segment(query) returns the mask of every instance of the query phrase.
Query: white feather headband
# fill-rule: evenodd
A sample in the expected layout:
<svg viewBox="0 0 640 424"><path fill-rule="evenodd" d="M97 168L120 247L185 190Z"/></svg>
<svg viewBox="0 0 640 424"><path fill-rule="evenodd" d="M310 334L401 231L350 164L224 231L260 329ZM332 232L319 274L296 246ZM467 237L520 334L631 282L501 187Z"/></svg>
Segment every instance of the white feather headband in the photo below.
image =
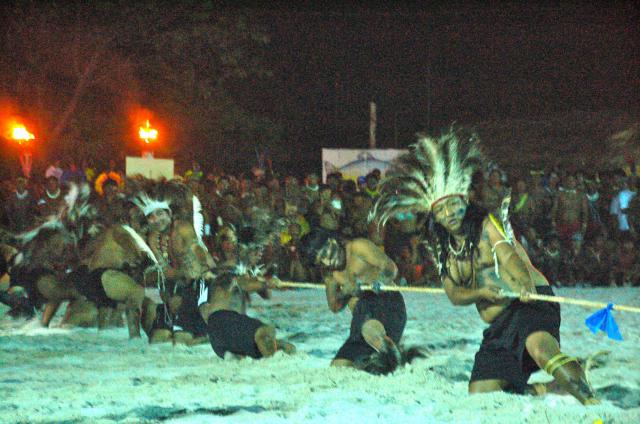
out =
<svg viewBox="0 0 640 424"><path fill-rule="evenodd" d="M167 210L170 214L171 212L170 206L168 201L164 200L153 199L143 192L136 194L132 201L143 213L146 216L150 215L153 211L160 209Z"/></svg>
<svg viewBox="0 0 640 424"><path fill-rule="evenodd" d="M381 224L398 213L410 211L416 213L424 212L429 213L437 202L447 197L457 195L467 197L474 173L481 168L482 159L475 137L464 137L461 141L456 131L452 129L436 139L420 135L418 143L412 146L411 152L398 158L380 185L380 196L373 209L371 218L377 218Z"/></svg>

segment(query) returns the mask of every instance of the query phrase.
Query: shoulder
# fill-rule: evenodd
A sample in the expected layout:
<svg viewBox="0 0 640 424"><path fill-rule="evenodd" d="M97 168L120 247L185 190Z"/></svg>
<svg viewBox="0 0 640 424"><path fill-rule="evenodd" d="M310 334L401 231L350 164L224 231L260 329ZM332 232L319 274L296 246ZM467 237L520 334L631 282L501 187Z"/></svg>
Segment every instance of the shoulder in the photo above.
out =
<svg viewBox="0 0 640 424"><path fill-rule="evenodd" d="M346 249L349 251L360 251L374 249L379 249L379 247L369 240L364 238L357 238L350 241L346 243Z"/></svg>
<svg viewBox="0 0 640 424"><path fill-rule="evenodd" d="M181 234L185 235L194 233L195 231L192 224L190 222L182 220L179 220L174 222L174 230L180 234Z"/></svg>
<svg viewBox="0 0 640 424"><path fill-rule="evenodd" d="M488 239L493 241L506 239L506 236L504 230L497 217L489 213L484 219L482 225L482 239Z"/></svg>

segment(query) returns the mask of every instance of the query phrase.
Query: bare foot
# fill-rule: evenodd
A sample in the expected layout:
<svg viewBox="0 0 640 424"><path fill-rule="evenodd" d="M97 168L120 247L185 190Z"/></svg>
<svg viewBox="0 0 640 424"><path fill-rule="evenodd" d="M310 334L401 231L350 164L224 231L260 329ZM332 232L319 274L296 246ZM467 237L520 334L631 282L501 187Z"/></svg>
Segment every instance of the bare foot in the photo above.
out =
<svg viewBox="0 0 640 424"><path fill-rule="evenodd" d="M278 350L281 350L285 353L290 355L296 353L296 346L288 342L281 340L277 340L277 346Z"/></svg>

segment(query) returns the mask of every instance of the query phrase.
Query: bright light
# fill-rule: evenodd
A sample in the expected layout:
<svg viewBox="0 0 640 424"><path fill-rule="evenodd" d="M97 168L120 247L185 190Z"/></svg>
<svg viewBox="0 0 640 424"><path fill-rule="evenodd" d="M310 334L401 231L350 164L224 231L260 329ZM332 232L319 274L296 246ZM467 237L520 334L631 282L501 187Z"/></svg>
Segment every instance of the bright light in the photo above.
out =
<svg viewBox="0 0 640 424"><path fill-rule="evenodd" d="M140 127L139 130L139 137L143 140L148 144L151 140L156 140L158 135L158 131L157 130L150 127L150 124L148 119L146 122L146 126L144 127Z"/></svg>
<svg viewBox="0 0 640 424"><path fill-rule="evenodd" d="M35 137L32 133L28 132L24 125L15 125L12 129L12 138L20 144L26 143L26 142L35 138Z"/></svg>

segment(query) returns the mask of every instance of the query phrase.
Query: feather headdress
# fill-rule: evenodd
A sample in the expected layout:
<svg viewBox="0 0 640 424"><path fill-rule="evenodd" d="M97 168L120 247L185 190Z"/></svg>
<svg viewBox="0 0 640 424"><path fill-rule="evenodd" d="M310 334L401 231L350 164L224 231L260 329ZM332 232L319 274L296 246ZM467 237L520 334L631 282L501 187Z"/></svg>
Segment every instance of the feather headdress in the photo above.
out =
<svg viewBox="0 0 640 424"><path fill-rule="evenodd" d="M458 195L467 197L473 174L482 166L482 158L475 135L462 137L459 131L451 129L436 139L421 135L418 142L411 146L411 152L398 158L380 185L380 196L372 211L370 219L378 219L379 224L384 224L388 219L401 212L429 213L437 201L450 196Z"/></svg>
<svg viewBox="0 0 640 424"><path fill-rule="evenodd" d="M91 219L93 211L92 207L89 202L90 190L88 184L84 183L78 184L70 182L68 191L64 198L65 201L56 214L48 216L45 221L31 229L16 235L15 238L22 244L26 244L34 240L42 230L63 230L73 232L77 240L81 239L83 235L82 224L83 218Z"/></svg>
<svg viewBox="0 0 640 424"><path fill-rule="evenodd" d="M143 192L139 192L131 201L142 211L145 216L149 215L154 211L159 209L163 209L171 213L170 205L167 200L162 200L151 198L148 194Z"/></svg>
<svg viewBox="0 0 640 424"><path fill-rule="evenodd" d="M104 194L104 187L105 183L109 182L109 181L121 188L123 187L122 179L119 174L113 171L107 172L102 172L96 180L94 187L96 192L101 196L105 195Z"/></svg>

